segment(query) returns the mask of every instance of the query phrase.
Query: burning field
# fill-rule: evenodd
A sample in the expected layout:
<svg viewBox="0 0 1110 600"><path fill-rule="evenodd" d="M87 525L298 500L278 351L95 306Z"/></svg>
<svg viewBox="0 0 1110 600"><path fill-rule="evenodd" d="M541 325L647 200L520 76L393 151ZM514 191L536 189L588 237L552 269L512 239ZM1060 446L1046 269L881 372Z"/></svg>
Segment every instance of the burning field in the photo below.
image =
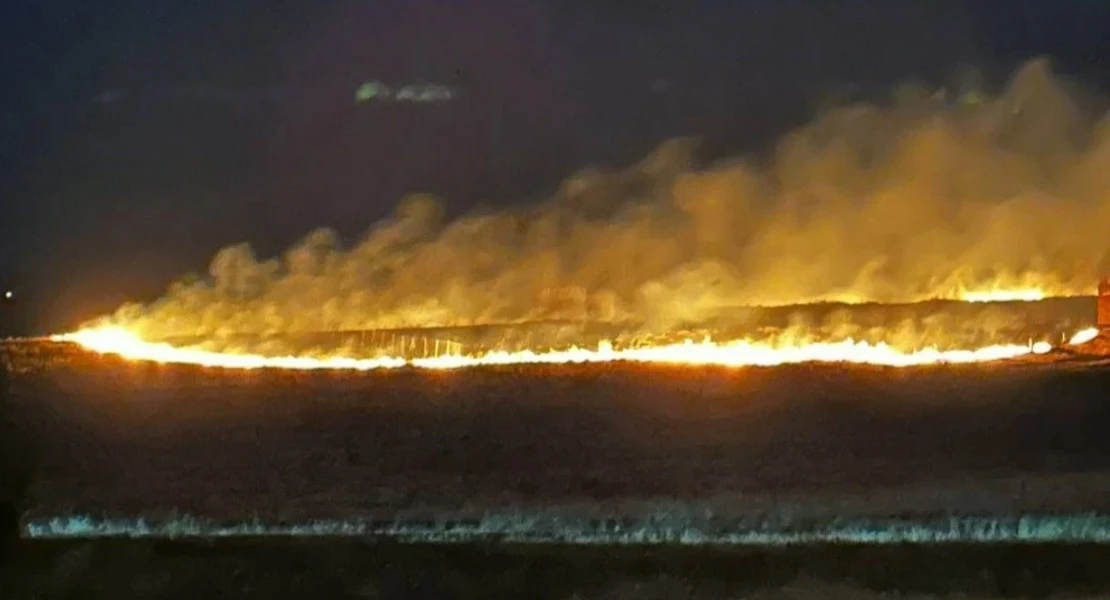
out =
<svg viewBox="0 0 1110 600"><path fill-rule="evenodd" d="M219 249L205 274L184 276L152 302L128 304L59 335L5 344L15 403L37 430L45 461L23 529L29 536L332 534L382 535L398 539L783 544L803 541L1110 540L1110 518L1103 516L1110 485L1110 449L1105 438L1109 344L1098 328L1110 325L1110 285L1095 289L1110 267L1109 141L1101 103L1054 74L1046 61L1031 61L1000 90L902 90L889 102L841 107L784 136L768 156L707 159L694 140L671 140L639 163L620 169L592 169L570 177L544 203L448 218L441 200L414 194L349 247L330 229L315 230L280 256L259 259L247 243Z"/></svg>
<svg viewBox="0 0 1110 600"><path fill-rule="evenodd" d="M170 535L355 535L429 541L503 539L537 542L656 542L782 544L803 541L1110 540L1110 521L1100 516L1110 485L1110 451L1101 432L1110 414L1102 400L1110 373L1089 332L1039 332L1039 337L975 348L905 348L863 341L807 341L787 329L798 321L866 324L882 312L898 323L917 310L958 322L962 311L990 311L1004 322L1081 323L1095 303L1088 298L994 304L946 303L904 307L793 307L787 316L763 315L763 340L602 342L590 348L460 351L462 330L418 336L420 350L405 357L364 345L362 357L336 354L315 338L316 351L281 357L141 340L124 329L91 329L49 340L10 342L5 347L17 407L36 417L48 453L24 527L31 537ZM424 339L440 339L440 351L425 350ZM374 340L407 334L375 332ZM768 323L787 323L777 334Z"/></svg>
<svg viewBox="0 0 1110 600"><path fill-rule="evenodd" d="M1046 353L1096 323L1090 296L1110 266L1110 204L1105 200L1110 142L1103 119L1105 103L1054 73L1047 59L1027 61L1000 89L901 88L886 101L840 106L789 132L765 156L709 156L695 139L670 139L641 161L621 168L591 168L570 176L544 201L449 217L443 199L413 193L351 245L330 229L316 229L277 257L259 257L247 242L218 249L204 274L183 275L154 301L129 303L53 339L135 359L229 367L355 369L412 366L441 369L493 365L623 362L740 365L769 365L816 361L903 365L983 361Z"/></svg>
<svg viewBox="0 0 1110 600"><path fill-rule="evenodd" d="M635 334L746 327L751 308L827 303L902 305L943 300L973 303L1089 296L1110 269L1110 205L1107 201L1110 143L1105 122L1106 102L1054 73L1046 59L1026 63L999 89L900 88L888 99L840 106L787 133L763 156L713 156L694 139L668 140L639 162L617 168L591 168L570 175L543 201L519 205L505 198L501 210L477 209L453 218L442 198L419 193L402 198L392 213L349 242L332 229L316 229L276 257L259 256L248 242L216 250L205 271L176 279L160 299L124 305L84 327L121 327L146 341L223 340L245 335L257 338L335 332L528 326L548 322L590 323ZM901 341L925 347L915 336L936 337L935 324L917 324L929 331L908 331ZM999 323L986 320L978 328L987 333Z"/></svg>

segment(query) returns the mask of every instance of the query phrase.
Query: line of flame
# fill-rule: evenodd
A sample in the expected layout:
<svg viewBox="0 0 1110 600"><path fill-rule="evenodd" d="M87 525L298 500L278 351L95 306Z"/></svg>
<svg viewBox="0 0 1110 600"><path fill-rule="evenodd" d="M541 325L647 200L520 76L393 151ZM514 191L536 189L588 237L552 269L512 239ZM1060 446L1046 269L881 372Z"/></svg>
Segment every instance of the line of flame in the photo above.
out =
<svg viewBox="0 0 1110 600"><path fill-rule="evenodd" d="M1100 332L1098 328L1094 327L1088 327L1078 332L1071 337L1068 342L1068 345L1080 345L1091 341L1098 337Z"/></svg>
<svg viewBox="0 0 1110 600"><path fill-rule="evenodd" d="M494 351L473 355L451 354L420 358L387 357L369 358L344 357L268 356L244 353L225 353L144 341L125 329L106 327L53 336L55 340L74 342L91 351L120 356L126 359L240 369L274 368L287 369L335 369L364 371L408 366L431 369L455 369L486 365L594 363L621 361L647 363L736 366L767 366L813 362L836 362L899 366L983 362L1049 352L1053 347L1045 341L1027 345L996 345L973 349L944 350L929 348L906 352L883 343L873 344L849 339L837 342L785 345L743 340L726 342L692 341L648 347L618 349L608 342L603 342L593 349Z"/></svg>
<svg viewBox="0 0 1110 600"><path fill-rule="evenodd" d="M1043 300L1049 296L1045 291L1037 288L1027 288L1025 289L1008 289L973 291L966 291L960 294L960 300L973 303L1002 302L1034 302Z"/></svg>

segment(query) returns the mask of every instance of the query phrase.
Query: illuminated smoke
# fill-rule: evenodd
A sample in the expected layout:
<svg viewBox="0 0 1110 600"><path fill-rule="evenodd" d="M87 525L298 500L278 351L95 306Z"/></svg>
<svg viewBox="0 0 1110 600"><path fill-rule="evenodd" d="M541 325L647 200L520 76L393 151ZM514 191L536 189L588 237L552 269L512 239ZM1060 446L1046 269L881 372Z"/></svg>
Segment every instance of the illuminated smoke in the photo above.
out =
<svg viewBox="0 0 1110 600"><path fill-rule="evenodd" d="M1013 289L1053 295L1088 293L1110 266L1110 126L1091 102L1053 74L1046 60L1025 64L999 94L976 89L956 99L934 90L902 89L888 105L863 104L835 109L781 139L772 155L760 161L738 157L707 166L696 164L694 140L669 140L639 163L620 170L586 170L568 178L551 198L539 205L446 220L439 198L420 194L403 198L390 218L373 225L363 238L345 247L330 229L314 230L280 257L259 259L245 243L222 248L210 263L208 275L175 282L164 297L149 305L128 305L98 324L120 324L149 339L237 332L289 332L529 322L544 319L569 319L631 324L660 331L744 315L739 306L791 304L826 300L900 302Z"/></svg>

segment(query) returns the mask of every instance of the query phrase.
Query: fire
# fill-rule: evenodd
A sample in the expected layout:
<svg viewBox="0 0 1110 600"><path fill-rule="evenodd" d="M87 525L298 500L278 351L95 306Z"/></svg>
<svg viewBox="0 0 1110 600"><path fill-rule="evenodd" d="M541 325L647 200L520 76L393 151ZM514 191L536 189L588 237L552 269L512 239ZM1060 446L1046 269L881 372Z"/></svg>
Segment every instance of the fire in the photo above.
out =
<svg viewBox="0 0 1110 600"><path fill-rule="evenodd" d="M1069 339L1068 344L1071 345L1077 345L1084 344L1093 340L1099 336L1099 329L1094 327L1090 327L1077 332L1074 336Z"/></svg>
<svg viewBox="0 0 1110 600"><path fill-rule="evenodd" d="M145 341L123 328L105 327L56 336L56 340L74 342L94 352L115 355L131 360L194 365L238 369L276 368L289 369L337 369L365 371L406 366L430 369L455 369L486 365L508 365L625 362L698 365L745 366L767 366L813 362L833 362L898 366L982 362L1048 352L1052 347L1044 342L1026 345L995 345L975 349L943 350L932 348L904 351L883 343L874 344L851 340L823 343L777 343L748 340L717 342L709 340L684 342L647 347L617 348L607 341L594 348L573 348L566 350L493 351L471 355L451 354L420 358L386 357L373 358L284 356L280 357L243 353L223 353Z"/></svg>
<svg viewBox="0 0 1110 600"><path fill-rule="evenodd" d="M169 344L148 342L125 329L116 326L81 330L74 333L55 336L55 340L74 342L89 350L103 354L118 355L126 359L240 369L269 368L298 369L350 369L365 370L405 366L405 359L396 358L358 359L340 357L328 358L300 357L266 357L252 354L226 353L215 352L192 348L179 348Z"/></svg>
<svg viewBox="0 0 1110 600"><path fill-rule="evenodd" d="M982 303L989 302L1033 302L1045 299L1049 295L1041 288L1017 288L1015 289L998 289L974 291L962 291L959 299L966 302Z"/></svg>

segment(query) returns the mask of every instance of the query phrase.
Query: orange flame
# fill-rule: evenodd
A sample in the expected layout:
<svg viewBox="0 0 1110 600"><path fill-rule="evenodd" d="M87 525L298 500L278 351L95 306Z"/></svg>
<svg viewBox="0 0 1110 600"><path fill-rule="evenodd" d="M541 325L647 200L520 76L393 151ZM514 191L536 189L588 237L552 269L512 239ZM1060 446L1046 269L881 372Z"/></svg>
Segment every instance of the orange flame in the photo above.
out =
<svg viewBox="0 0 1110 600"><path fill-rule="evenodd" d="M1037 288L1018 288L1016 289L995 289L989 290L967 291L962 292L959 299L966 302L980 303L989 302L1036 302L1044 299L1049 296L1044 290Z"/></svg>
<svg viewBox="0 0 1110 600"><path fill-rule="evenodd" d="M1099 328L1091 327L1082 330L1078 332L1068 340L1068 345L1080 345L1091 341L1098 337L1099 333Z"/></svg>
<svg viewBox="0 0 1110 600"><path fill-rule="evenodd" d="M637 348L615 348L611 342L603 342L593 349L497 351L471 355L450 354L422 358L380 357L376 358L284 356L278 357L244 353L218 352L145 341L125 329L107 327L84 330L54 337L60 341L71 341L97 353L117 355L127 359L239 369L275 368L288 369L339 369L364 371L408 366L431 369L455 369L486 365L506 365L620 362L737 366L767 366L813 362L834 362L898 366L982 362L1048 352L1052 347L1044 342L1026 345L995 345L975 349L943 350L931 348L905 352L883 343L873 344L851 340L825 343L775 343L746 340L723 342L689 340L679 343Z"/></svg>

